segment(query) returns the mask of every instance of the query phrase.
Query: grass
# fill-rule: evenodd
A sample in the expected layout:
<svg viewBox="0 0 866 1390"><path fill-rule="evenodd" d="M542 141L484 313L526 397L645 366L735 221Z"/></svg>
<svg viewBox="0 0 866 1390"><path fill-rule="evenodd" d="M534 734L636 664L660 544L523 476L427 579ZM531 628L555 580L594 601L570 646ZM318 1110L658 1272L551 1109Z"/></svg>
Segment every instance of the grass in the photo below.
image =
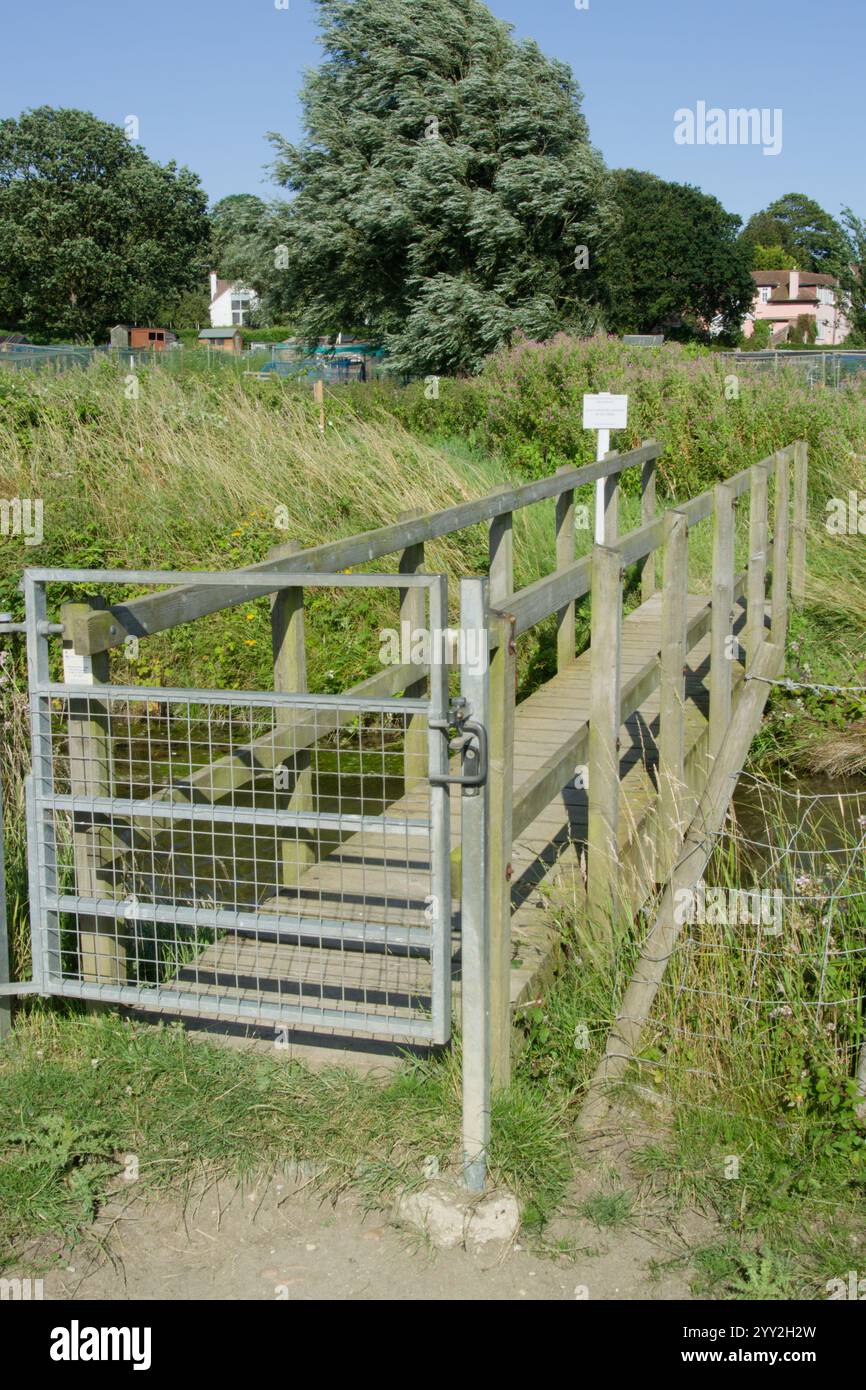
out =
<svg viewBox="0 0 866 1390"><path fill-rule="evenodd" d="M745 381L738 402L725 403L723 364L672 350L661 358L559 345L498 360L474 382L445 383L438 404L413 387L400 399L381 387L332 394L323 438L308 392L236 376L143 369L136 401L110 366L45 379L0 376L0 495L44 498L46 533L38 551L5 536L0 606L21 615L17 579L23 564L229 568L258 561L289 535L308 545L395 520L403 510L440 508L568 461L587 462L575 404L582 389L630 389L634 405L631 443L651 433L665 440L667 496L688 496L801 435L811 441L812 526L808 604L792 618L793 673L819 682L865 684L862 655L866 568L858 537L831 537L822 524L826 499L866 487L866 399L861 388L809 393L784 375ZM383 1203L399 1185L421 1181L427 1158L454 1172L459 1124L459 1052L425 1066L408 1064L386 1084L194 1043L178 1029L145 1027L32 1003L20 1011L13 1041L0 1051L0 1249L39 1235L78 1235L110 1192L124 1189L125 1155L136 1156L140 1183L154 1192L290 1161L313 1162L323 1193L358 1185L371 1203ZM793 1009L771 1021L741 1002L754 987L754 962L730 934L676 962L660 1000L640 1075L675 1100L673 1128L642 1159L675 1208L695 1204L715 1212L728 1234L697 1256L699 1289L729 1297L819 1296L823 1282L854 1265L863 1223L862 1132L846 1082L861 1034L850 1006L815 1026L815 973L805 960L816 927L801 916L792 926L790 959L761 962L760 989ZM577 947L574 916L563 910L564 966L551 991L521 1015L524 1046L509 1095L496 1098L491 1175L519 1192L529 1227L541 1228L568 1192L575 1155L573 1122L634 959L638 931L622 942L613 977L600 977ZM148 683L267 689L271 684L269 620L264 599L144 644L132 678ZM791 770L837 756L824 767L851 766L862 705L828 694L776 696L757 752L785 787ZM340 690L378 669L378 628L394 623L387 601L340 592L311 597L307 608L311 689ZM21 786L27 759L21 665L9 657L2 671L7 878L17 970L26 969L26 884L21 827ZM516 518L517 583L524 585L553 567L553 508L547 504ZM477 528L428 546L428 566L455 578L486 566L486 534ZM553 669L552 624L520 643L520 681L524 693ZM612 1231L629 1218L628 1193L596 1196L585 1214ZM705 588L709 573L709 527L695 534L692 584ZM851 997L863 991L855 955L843 961L836 985ZM744 863L732 848L715 871L741 883ZM851 918L840 929L857 950L863 922ZM635 518L637 502L630 482L624 498L624 524ZM727 1178L724 1162L739 1155L742 1179ZM130 674L123 652L113 654L115 675ZM779 821L770 797L766 824Z"/></svg>
<svg viewBox="0 0 866 1390"><path fill-rule="evenodd" d="M323 1196L353 1186L371 1205L384 1206L399 1187L421 1184L430 1157L443 1173L456 1171L455 1137L460 1129L460 1052L430 1064L408 1063L386 1084L339 1068L316 1072L276 1057L254 1057L191 1039L180 1027L140 1026L111 1017L66 1016L38 1008L19 1021L12 1042L0 1050L0 1265L28 1240L45 1235L76 1239L107 1195L125 1190L124 1172L133 1171L139 1190L184 1192L200 1181L232 1174L240 1180L279 1164L311 1164ZM521 1196L529 1225L541 1223L564 1197L572 1170L570 1141L558 1104L521 1080L507 1098L500 1098L494 1111L491 1175Z"/></svg>

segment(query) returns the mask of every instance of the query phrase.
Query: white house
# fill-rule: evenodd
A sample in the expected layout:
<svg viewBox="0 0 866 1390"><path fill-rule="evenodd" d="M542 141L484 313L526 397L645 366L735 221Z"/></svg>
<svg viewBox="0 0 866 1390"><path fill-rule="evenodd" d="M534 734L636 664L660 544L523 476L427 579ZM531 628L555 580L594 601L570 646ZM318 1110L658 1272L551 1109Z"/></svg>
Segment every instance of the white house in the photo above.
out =
<svg viewBox="0 0 866 1390"><path fill-rule="evenodd" d="M213 270L210 274L210 302L209 311L211 328L219 328L233 326L249 326L251 312L258 303L258 297L254 291L244 287L238 283L220 279Z"/></svg>

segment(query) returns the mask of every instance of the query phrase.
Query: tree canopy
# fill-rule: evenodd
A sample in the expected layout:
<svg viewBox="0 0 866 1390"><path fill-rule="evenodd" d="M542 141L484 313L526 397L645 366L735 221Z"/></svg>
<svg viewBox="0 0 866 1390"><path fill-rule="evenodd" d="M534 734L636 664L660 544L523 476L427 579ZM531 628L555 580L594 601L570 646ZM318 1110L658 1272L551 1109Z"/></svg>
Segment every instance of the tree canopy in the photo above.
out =
<svg viewBox="0 0 866 1390"><path fill-rule="evenodd" d="M299 318L303 332L314 335L352 327L385 341L396 366L420 373L471 369L517 330L539 339L565 327L589 327L600 295L600 262L611 227L611 210L602 160L590 144L579 89L567 65L547 59L533 42L517 42L480 0L318 0L326 61L309 75L303 92L306 139L296 146L274 134L276 179L296 195L272 230L275 262L284 243L283 268L267 274L269 310Z"/></svg>
<svg viewBox="0 0 866 1390"><path fill-rule="evenodd" d="M609 326L617 331L646 332L675 329L681 324L695 332L705 332L720 315L725 333L736 334L755 294L747 253L737 240L740 218L726 212L718 200L691 186L666 182L648 173L630 169L616 171L610 176L619 216L619 226L606 260L609 301L607 316Z"/></svg>
<svg viewBox="0 0 866 1390"><path fill-rule="evenodd" d="M766 209L752 216L744 228L741 239L746 246L780 246L799 263L794 268L821 273L838 274L846 260L847 249L845 232L838 222L814 200L801 193L789 193L771 203Z"/></svg>
<svg viewBox="0 0 866 1390"><path fill-rule="evenodd" d="M210 235L205 196L196 175L172 162L162 167L127 139L123 130L81 110L41 107L0 121L0 320L26 332L98 339L117 321L146 322L188 291L200 287L206 266Z"/></svg>

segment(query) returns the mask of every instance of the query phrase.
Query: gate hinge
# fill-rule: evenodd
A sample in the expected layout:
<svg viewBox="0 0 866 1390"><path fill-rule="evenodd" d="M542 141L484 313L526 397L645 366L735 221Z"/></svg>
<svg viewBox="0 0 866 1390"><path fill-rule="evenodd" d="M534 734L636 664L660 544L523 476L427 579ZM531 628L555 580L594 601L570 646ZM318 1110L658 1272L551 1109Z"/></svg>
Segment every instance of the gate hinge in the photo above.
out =
<svg viewBox="0 0 866 1390"><path fill-rule="evenodd" d="M483 725L469 718L469 708L465 697L460 697L450 703L448 718L439 720L430 720L430 727L443 733L449 738L449 751L461 754L463 771L461 775L441 774L431 774L429 780L432 785L454 785L469 789L482 787L487 782L488 768L488 747L487 732Z"/></svg>

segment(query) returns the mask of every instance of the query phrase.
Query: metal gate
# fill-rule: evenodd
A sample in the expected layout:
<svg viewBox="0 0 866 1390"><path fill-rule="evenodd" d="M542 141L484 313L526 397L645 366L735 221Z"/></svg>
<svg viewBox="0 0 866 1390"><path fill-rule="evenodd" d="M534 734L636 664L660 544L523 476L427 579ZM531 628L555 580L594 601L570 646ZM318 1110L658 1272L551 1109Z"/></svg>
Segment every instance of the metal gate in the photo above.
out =
<svg viewBox="0 0 866 1390"><path fill-rule="evenodd" d="M439 575L307 574L233 575L29 570L25 577L32 753L27 802L34 992L205 1018L443 1043L450 1035L453 918L449 808L449 733L458 732L474 757L480 737L448 700L447 579ZM212 585L217 581L266 594L302 586L419 589L427 603L429 647L424 698L154 688L122 684L101 683L65 642L63 679L56 680L59 625L47 622L46 585Z"/></svg>

